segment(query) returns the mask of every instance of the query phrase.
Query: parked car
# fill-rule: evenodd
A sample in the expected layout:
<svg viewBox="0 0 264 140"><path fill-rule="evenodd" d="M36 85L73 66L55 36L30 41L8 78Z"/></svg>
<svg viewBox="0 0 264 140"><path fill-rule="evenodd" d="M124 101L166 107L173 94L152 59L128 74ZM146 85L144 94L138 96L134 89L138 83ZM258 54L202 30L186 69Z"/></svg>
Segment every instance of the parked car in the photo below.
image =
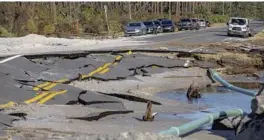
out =
<svg viewBox="0 0 264 140"><path fill-rule="evenodd" d="M145 25L141 22L130 22L132 23L128 23L125 27L125 28L124 32L125 36L138 35L145 35L147 33L147 29Z"/></svg>
<svg viewBox="0 0 264 140"><path fill-rule="evenodd" d="M190 30L192 27L192 23L191 19L187 18L182 18L184 19L180 19L180 21L178 25L178 30L180 31L184 29L185 30Z"/></svg>
<svg viewBox="0 0 264 140"><path fill-rule="evenodd" d="M164 18L163 18L156 19L159 21L168 20L170 19Z"/></svg>
<svg viewBox="0 0 264 140"><path fill-rule="evenodd" d="M199 20L198 18L191 18L193 25L193 29L199 30L200 29Z"/></svg>
<svg viewBox="0 0 264 140"><path fill-rule="evenodd" d="M210 23L207 19L206 21L206 26L209 27L212 25Z"/></svg>
<svg viewBox="0 0 264 140"><path fill-rule="evenodd" d="M163 28L161 22L162 21L155 20L153 21L157 28L157 33L162 33L163 32Z"/></svg>
<svg viewBox="0 0 264 140"><path fill-rule="evenodd" d="M174 32L175 30L175 26L172 20L162 20L161 23L163 30L164 31Z"/></svg>
<svg viewBox="0 0 264 140"><path fill-rule="evenodd" d="M149 34L157 34L157 27L153 21L145 21L143 23L146 27L148 35Z"/></svg>
<svg viewBox="0 0 264 140"><path fill-rule="evenodd" d="M193 20L189 18L184 18L180 20L178 27L179 31L184 30L182 29L186 30L190 30L197 29L198 28L199 30L199 26L198 25L197 27L198 23L195 23L194 20Z"/></svg>
<svg viewBox="0 0 264 140"><path fill-rule="evenodd" d="M203 19L199 19L199 26L202 28L206 28L206 21Z"/></svg>
<svg viewBox="0 0 264 140"><path fill-rule="evenodd" d="M241 36L245 38L250 37L248 36L253 36L253 32L250 26L249 21L247 18L233 17L231 17L229 21L227 23L228 28L227 33L228 36L231 36L236 35Z"/></svg>

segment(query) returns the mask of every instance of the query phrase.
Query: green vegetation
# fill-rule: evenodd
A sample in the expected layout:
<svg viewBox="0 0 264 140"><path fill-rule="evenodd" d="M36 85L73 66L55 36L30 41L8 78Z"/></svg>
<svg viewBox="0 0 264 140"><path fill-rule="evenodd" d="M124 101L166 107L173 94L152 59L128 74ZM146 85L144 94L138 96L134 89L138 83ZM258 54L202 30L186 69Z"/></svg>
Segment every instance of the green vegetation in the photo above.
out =
<svg viewBox="0 0 264 140"><path fill-rule="evenodd" d="M4 27L0 27L0 37L11 37L13 35L7 31Z"/></svg>
<svg viewBox="0 0 264 140"><path fill-rule="evenodd" d="M130 21L148 20L165 17L170 18L176 23L181 17L191 17L204 18L213 23L225 23L230 16L238 16L252 18L257 18L261 19L264 18L264 2L258 2L254 3L246 2L129 2L107 2L109 3L101 2L40 2L12 2L8 3L0 3L0 37L17 36L23 36L31 33L56 36L63 36L65 37L73 35L81 36L82 35L107 35L118 36L123 29L123 26ZM107 18L106 20L104 5L107 5ZM108 30L107 22L109 26L109 33Z"/></svg>

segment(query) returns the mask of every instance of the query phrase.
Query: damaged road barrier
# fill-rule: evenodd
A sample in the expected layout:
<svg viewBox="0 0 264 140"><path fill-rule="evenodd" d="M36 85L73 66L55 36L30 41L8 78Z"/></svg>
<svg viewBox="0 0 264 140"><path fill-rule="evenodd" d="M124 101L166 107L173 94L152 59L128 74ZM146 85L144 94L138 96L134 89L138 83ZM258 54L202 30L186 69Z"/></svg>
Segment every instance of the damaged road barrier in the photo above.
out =
<svg viewBox="0 0 264 140"><path fill-rule="evenodd" d="M22 56L24 55L14 55L16 56L12 56L0 61L0 64L4 63L17 58Z"/></svg>
<svg viewBox="0 0 264 140"><path fill-rule="evenodd" d="M230 117L234 117L238 116L243 115L243 111L240 109L233 109L231 110L223 111L214 113L210 113L204 117L190 122L177 127L172 127L166 130L160 131L159 134L168 134L172 135L181 136L185 134L189 133L194 130L201 127L206 124L209 123L213 123L213 121L221 118Z"/></svg>
<svg viewBox="0 0 264 140"><path fill-rule="evenodd" d="M234 91L250 96L254 97L257 93L249 90L238 87L235 86L229 83L220 77L213 69L209 68L208 70L210 74L209 76L211 76L210 78L214 79L214 80L219 82L227 88Z"/></svg>

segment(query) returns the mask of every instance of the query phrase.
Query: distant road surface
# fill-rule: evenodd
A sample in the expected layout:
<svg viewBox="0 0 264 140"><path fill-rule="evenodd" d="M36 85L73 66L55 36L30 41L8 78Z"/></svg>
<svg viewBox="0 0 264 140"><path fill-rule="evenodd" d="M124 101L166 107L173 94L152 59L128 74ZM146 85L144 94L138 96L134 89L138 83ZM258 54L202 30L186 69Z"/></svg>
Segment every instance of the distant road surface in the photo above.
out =
<svg viewBox="0 0 264 140"><path fill-rule="evenodd" d="M135 37L131 37L136 41L148 41L154 43L164 42L171 41L177 41L180 43L198 43L209 43L223 41L229 38L237 38L235 37L228 37L226 32L227 28L226 25L225 27L217 27L207 28L199 30L188 31L184 31L172 33L167 33L155 35L151 35ZM249 24L251 24L251 28L253 28L254 32L258 32L263 29L264 29L264 22L262 21L253 21Z"/></svg>

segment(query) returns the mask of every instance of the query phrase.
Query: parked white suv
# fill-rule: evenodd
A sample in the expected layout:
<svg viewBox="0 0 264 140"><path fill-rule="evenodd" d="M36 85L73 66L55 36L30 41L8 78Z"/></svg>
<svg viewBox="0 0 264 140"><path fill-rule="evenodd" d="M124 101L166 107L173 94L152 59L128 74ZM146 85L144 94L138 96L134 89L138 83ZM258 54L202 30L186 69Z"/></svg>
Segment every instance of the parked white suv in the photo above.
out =
<svg viewBox="0 0 264 140"><path fill-rule="evenodd" d="M250 36L253 36L252 30L249 25L249 20L247 18L233 17L227 22L228 29L227 32L228 37L229 36L237 35L246 38Z"/></svg>
<svg viewBox="0 0 264 140"><path fill-rule="evenodd" d="M200 27L205 28L206 28L206 21L203 19L199 19L199 23Z"/></svg>

